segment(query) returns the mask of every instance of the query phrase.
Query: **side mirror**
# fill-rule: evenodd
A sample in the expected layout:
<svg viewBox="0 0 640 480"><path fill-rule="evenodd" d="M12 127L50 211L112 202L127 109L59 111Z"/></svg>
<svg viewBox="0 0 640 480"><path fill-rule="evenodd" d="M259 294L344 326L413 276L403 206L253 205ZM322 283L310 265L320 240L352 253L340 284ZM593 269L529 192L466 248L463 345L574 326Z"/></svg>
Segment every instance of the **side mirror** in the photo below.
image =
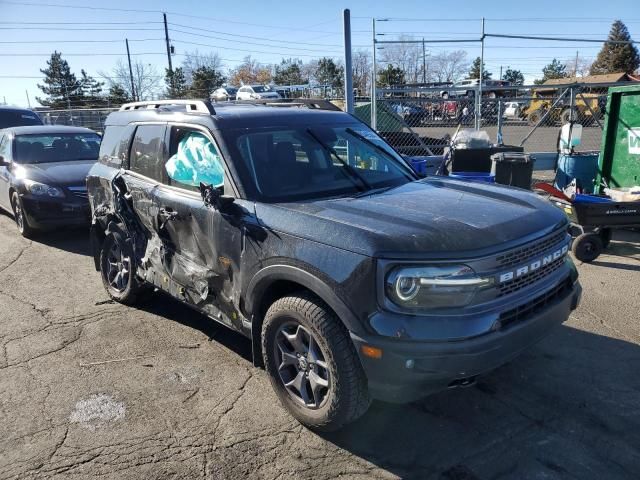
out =
<svg viewBox="0 0 640 480"><path fill-rule="evenodd" d="M210 206L220 211L223 211L229 207L235 200L235 198L231 196L222 194L219 189L211 185L208 185L201 182L199 188L205 205Z"/></svg>

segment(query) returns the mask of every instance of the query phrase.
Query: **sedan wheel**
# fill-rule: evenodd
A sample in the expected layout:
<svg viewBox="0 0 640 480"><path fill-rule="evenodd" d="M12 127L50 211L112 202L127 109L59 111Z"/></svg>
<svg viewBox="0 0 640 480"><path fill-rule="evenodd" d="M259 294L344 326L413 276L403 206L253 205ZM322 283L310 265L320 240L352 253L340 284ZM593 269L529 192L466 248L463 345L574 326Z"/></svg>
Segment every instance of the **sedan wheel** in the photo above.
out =
<svg viewBox="0 0 640 480"><path fill-rule="evenodd" d="M27 220L25 216L24 208L18 194L14 192L11 197L11 204L13 211L15 221L18 229L21 235L26 238L32 238L34 231L29 225Z"/></svg>
<svg viewBox="0 0 640 480"><path fill-rule="evenodd" d="M125 255L120 247L117 243L113 243L107 257L107 273L106 271L107 280L110 286L119 292L124 292L124 291L128 285L130 272L130 267L131 261L130 257Z"/></svg>

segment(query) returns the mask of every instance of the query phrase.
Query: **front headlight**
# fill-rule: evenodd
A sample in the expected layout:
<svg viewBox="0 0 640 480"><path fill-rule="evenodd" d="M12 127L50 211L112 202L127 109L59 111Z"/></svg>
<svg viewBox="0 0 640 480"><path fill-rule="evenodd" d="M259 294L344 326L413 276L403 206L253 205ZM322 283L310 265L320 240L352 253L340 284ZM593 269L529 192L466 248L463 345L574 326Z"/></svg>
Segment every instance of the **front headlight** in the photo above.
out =
<svg viewBox="0 0 640 480"><path fill-rule="evenodd" d="M54 187L41 183L30 180L25 180L24 183L26 189L32 194L38 196L45 196L58 198L65 197L64 193L60 188Z"/></svg>
<svg viewBox="0 0 640 480"><path fill-rule="evenodd" d="M493 278L481 278L469 267L465 265L433 265L431 266L405 267L394 268L387 276L385 288L387 296L395 304L401 307L413 309L432 309L452 307L461 307L469 305L478 291L493 285Z"/></svg>

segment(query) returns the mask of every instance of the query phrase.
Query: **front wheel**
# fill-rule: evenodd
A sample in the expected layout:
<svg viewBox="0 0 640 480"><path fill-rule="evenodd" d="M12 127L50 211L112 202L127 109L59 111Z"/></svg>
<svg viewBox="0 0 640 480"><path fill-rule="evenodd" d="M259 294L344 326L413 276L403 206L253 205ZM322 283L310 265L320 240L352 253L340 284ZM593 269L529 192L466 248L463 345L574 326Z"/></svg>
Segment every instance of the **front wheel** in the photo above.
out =
<svg viewBox="0 0 640 480"><path fill-rule="evenodd" d="M134 304L137 300L142 287L135 276L135 259L130 245L122 234L118 232L110 232L106 237L101 248L100 257L101 276L104 288L112 299L118 302L129 305Z"/></svg>
<svg viewBox="0 0 640 480"><path fill-rule="evenodd" d="M346 329L332 311L318 297L305 293L279 298L266 312L262 330L262 345L264 362L272 385L283 406L301 423L311 428L326 431L336 430L358 418L366 412L370 403L366 378L352 342Z"/></svg>
<svg viewBox="0 0 640 480"><path fill-rule="evenodd" d="M27 217L25 213L23 204L17 192L13 192L11 196L11 204L16 225L19 231L22 236L29 239L32 238L36 231L29 225Z"/></svg>

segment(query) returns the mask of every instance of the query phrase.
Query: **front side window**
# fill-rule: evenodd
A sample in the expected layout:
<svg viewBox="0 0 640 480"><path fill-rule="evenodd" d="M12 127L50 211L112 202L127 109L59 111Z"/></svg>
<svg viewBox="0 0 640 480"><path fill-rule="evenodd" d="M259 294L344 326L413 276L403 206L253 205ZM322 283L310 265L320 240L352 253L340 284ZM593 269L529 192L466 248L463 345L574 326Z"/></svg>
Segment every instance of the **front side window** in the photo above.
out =
<svg viewBox="0 0 640 480"><path fill-rule="evenodd" d="M42 122L36 113L26 110L10 110L0 109L0 129L19 126L27 126L42 125Z"/></svg>
<svg viewBox="0 0 640 480"><path fill-rule="evenodd" d="M129 167L131 171L138 173L159 182L163 182L165 177L163 169L162 155L164 150L164 145L165 125L142 125L137 127L135 133L130 152L130 163Z"/></svg>
<svg viewBox="0 0 640 480"><path fill-rule="evenodd" d="M170 156L165 165L165 169L171 184L192 189L197 189L201 183L218 187L224 186L224 171L222 159L214 143L203 133L199 131L180 127L171 127Z"/></svg>
<svg viewBox="0 0 640 480"><path fill-rule="evenodd" d="M97 160L100 146L101 138L95 133L63 133L59 134L36 134L16 135L15 140L15 162L22 164L32 164L75 161Z"/></svg>
<svg viewBox="0 0 640 480"><path fill-rule="evenodd" d="M357 194L380 188L397 186L415 180L415 175L399 156L374 132L361 124L334 126L319 125L307 128L267 128L249 132L245 130L231 130L223 131L228 146L232 146L242 162L243 176L249 178L245 182L247 191L261 201L287 201Z"/></svg>

